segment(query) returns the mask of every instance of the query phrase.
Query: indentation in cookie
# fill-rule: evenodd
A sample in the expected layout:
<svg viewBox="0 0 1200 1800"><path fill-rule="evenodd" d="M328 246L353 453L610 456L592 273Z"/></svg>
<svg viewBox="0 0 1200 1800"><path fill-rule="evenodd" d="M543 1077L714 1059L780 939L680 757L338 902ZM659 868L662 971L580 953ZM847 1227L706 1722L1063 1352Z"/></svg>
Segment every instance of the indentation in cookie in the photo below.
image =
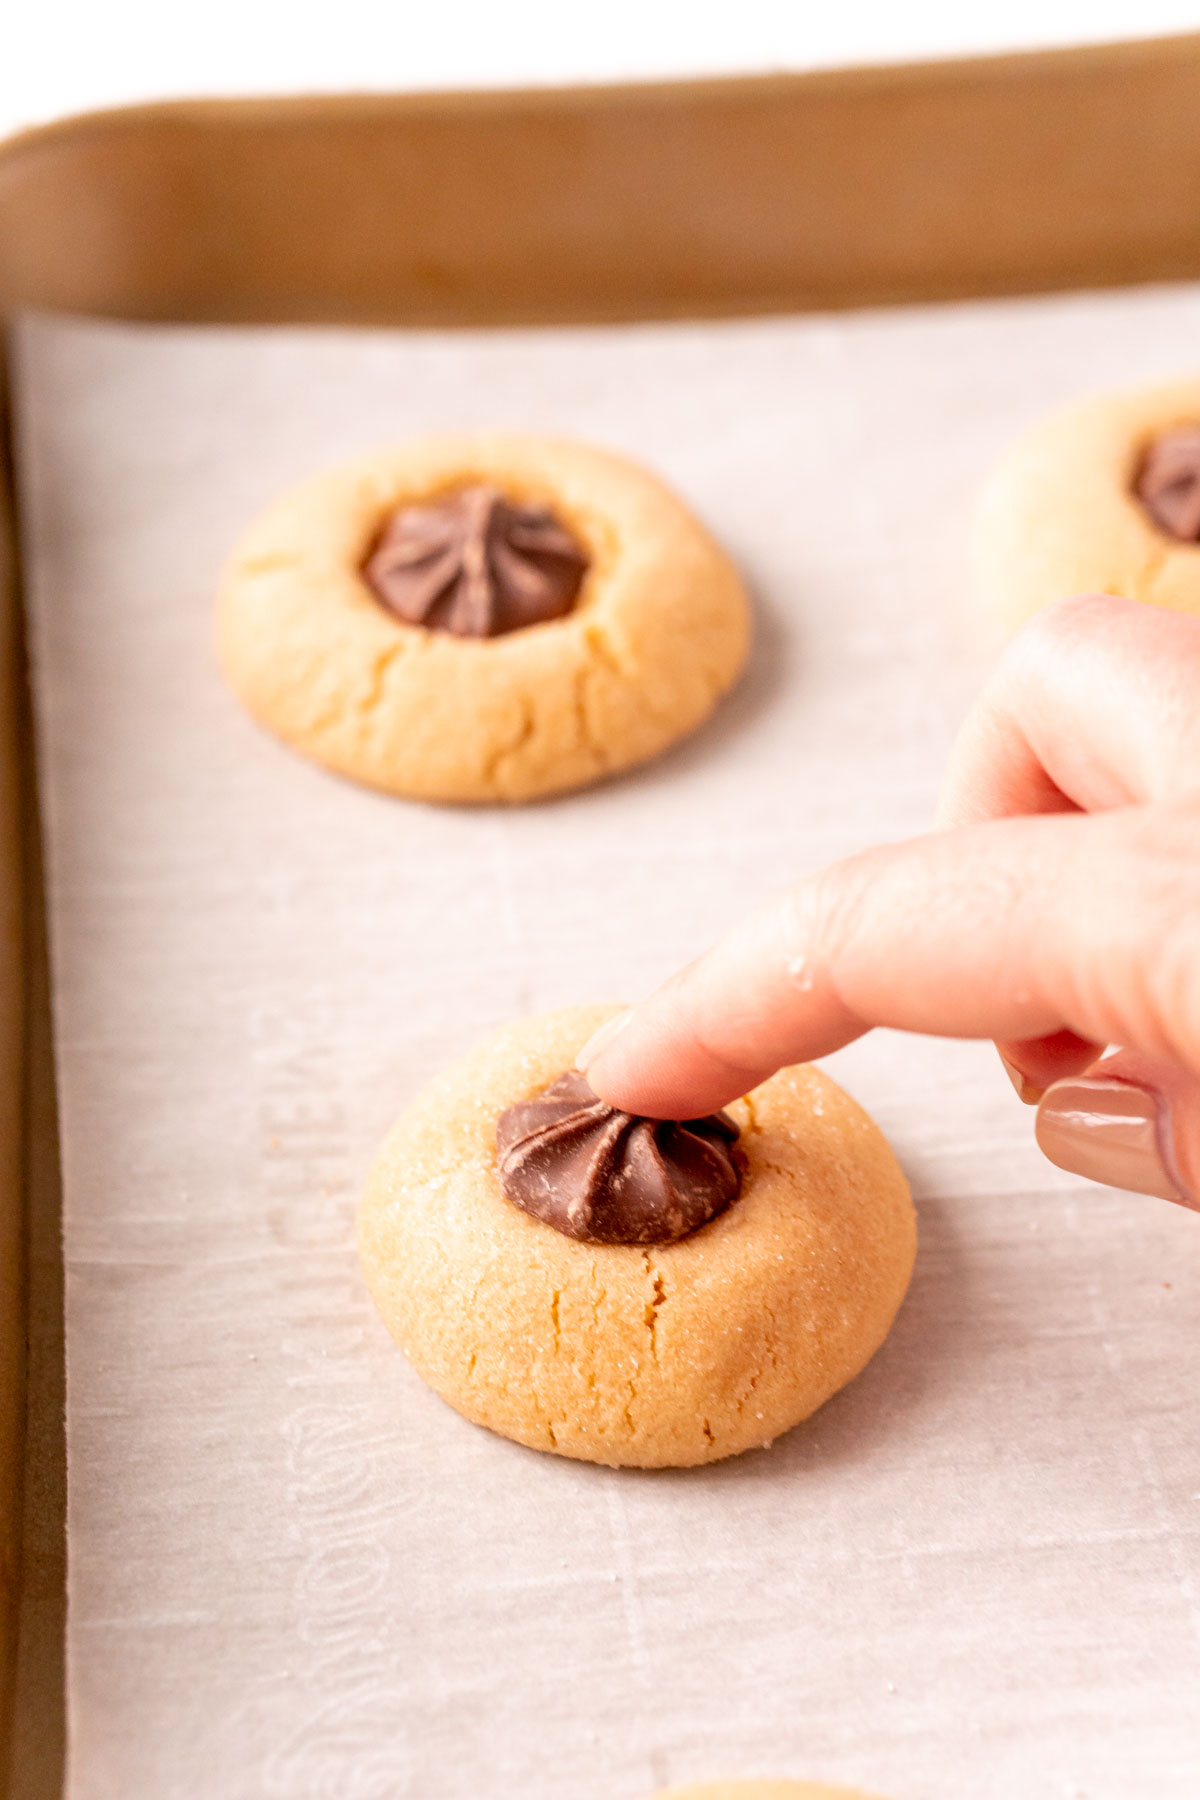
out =
<svg viewBox="0 0 1200 1800"><path fill-rule="evenodd" d="M489 484L475 484L425 501L401 506L391 515L363 569L364 578L380 603L403 622L464 637L494 637L564 616L573 609L590 561L582 547L548 508L519 504Z"/></svg>
<svg viewBox="0 0 1200 1800"><path fill-rule="evenodd" d="M1157 436L1150 444L1142 460L1134 485L1136 493L1157 526L1169 536L1181 542L1200 542L1200 426L1199 422L1175 426Z"/></svg>
<svg viewBox="0 0 1200 1800"><path fill-rule="evenodd" d="M689 1234L726 1209L740 1192L740 1173L733 1149L739 1134L735 1123L724 1111L690 1121L665 1121L621 1113L598 1098L580 1072L569 1070L533 1099L510 1106L499 1117L497 1128L498 1169L502 1188L509 1201L566 1235L586 1242L636 1244L672 1242Z"/></svg>

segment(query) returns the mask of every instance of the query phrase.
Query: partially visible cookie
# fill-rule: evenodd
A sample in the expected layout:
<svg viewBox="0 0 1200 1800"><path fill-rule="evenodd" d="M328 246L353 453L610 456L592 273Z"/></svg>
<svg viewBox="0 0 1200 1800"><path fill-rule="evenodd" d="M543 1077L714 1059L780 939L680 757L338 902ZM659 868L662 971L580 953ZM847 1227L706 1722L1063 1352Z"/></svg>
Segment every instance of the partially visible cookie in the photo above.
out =
<svg viewBox="0 0 1200 1800"><path fill-rule="evenodd" d="M654 1800L873 1800L870 1795L843 1787L802 1781L749 1779L713 1782L663 1791Z"/></svg>
<svg viewBox="0 0 1200 1800"><path fill-rule="evenodd" d="M278 499L243 533L223 577L216 610L219 657L226 676L252 714L292 747L343 775L386 791L434 801L519 801L574 788L651 758L701 722L740 673L749 644L749 613L743 586L730 560L683 504L658 479L619 456L555 437L485 433L425 437L317 475Z"/></svg>
<svg viewBox="0 0 1200 1800"><path fill-rule="evenodd" d="M806 1417L861 1370L884 1339L906 1290L915 1254L915 1220L907 1184L882 1134L852 1100L815 1067L785 1069L728 1109L729 1127L706 1120L679 1135L605 1119L559 1081L584 1042L613 1009L589 1007L525 1020L491 1036L421 1093L393 1128L370 1173L360 1213L359 1245L368 1285L385 1323L425 1380L465 1417L531 1447L604 1464L650 1467L707 1463L767 1443ZM559 1204L565 1186L583 1208L594 1200L592 1175L618 1142L627 1158L605 1226ZM659 1229L686 1232L672 1241L644 1241L647 1196L662 1179L667 1206L684 1186L695 1209ZM614 1215L624 1215L624 1242L590 1241L615 1228ZM732 1196L729 1155L735 1156L741 1191Z"/></svg>
<svg viewBox="0 0 1200 1800"><path fill-rule="evenodd" d="M976 524L975 557L978 585L990 609L1007 625L1016 627L1049 602L1077 593L1110 593L1200 615L1200 514L1194 499L1200 492L1200 378L1095 397L1040 422L1013 446L992 473L981 498Z"/></svg>

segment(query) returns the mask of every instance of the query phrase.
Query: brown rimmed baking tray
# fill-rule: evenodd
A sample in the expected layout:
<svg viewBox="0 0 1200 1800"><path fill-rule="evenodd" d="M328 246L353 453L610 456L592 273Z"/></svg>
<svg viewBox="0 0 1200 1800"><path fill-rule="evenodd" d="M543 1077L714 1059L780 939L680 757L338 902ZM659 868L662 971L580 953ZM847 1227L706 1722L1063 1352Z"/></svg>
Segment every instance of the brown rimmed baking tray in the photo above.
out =
<svg viewBox="0 0 1200 1800"><path fill-rule="evenodd" d="M535 93L161 104L64 122L0 146L0 304L140 319L452 325L621 320L782 311L1117 284L1200 275L1200 36L1090 50L809 76ZM0 1760L6 1793L51 1794L61 1765L61 1709L52 1702L53 1645L23 1644L18 1768L10 1750L18 1657L22 1518L39 1512L38 1581L52 1591L55 1431L52 1235L53 1121L39 965L40 905L20 652L19 545L7 452L0 501L0 576L4 598L0 683ZM30 1285L40 1312L42 1366L31 1416L36 1468L22 1506ZM62 1601L51 1592L26 1617L29 1632L53 1633ZM36 1211L38 1257L29 1255L31 1211Z"/></svg>

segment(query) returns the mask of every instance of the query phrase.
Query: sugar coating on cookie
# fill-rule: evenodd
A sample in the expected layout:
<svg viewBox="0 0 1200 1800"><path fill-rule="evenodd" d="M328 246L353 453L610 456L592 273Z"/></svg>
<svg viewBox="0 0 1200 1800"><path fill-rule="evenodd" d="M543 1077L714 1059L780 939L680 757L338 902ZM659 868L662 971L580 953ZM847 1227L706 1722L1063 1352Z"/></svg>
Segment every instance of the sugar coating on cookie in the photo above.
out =
<svg viewBox="0 0 1200 1800"><path fill-rule="evenodd" d="M575 788L651 758L701 723L739 674L749 648L749 607L732 562L679 499L658 479L620 456L562 439L520 434L465 434L424 437L317 475L277 499L243 534L222 577L217 604L217 650L225 676L253 716L293 748L345 776L389 792L433 801L520 801ZM504 592L484 594L469 565L482 544Z"/></svg>
<svg viewBox="0 0 1200 1800"><path fill-rule="evenodd" d="M710 1462L767 1443L805 1418L860 1371L882 1342L906 1291L915 1255L915 1218L906 1182L885 1139L865 1113L824 1074L808 1065L782 1071L726 1110L739 1128L742 1192L725 1211L679 1241L649 1245L580 1242L507 1201L497 1173L496 1121L505 1109L541 1093L570 1065L582 1044L616 1009L586 1007L525 1020L495 1033L418 1095L388 1136L372 1168L360 1211L359 1247L368 1286L385 1323L420 1375L465 1417L531 1447L609 1465L684 1466Z"/></svg>
<svg viewBox="0 0 1200 1800"><path fill-rule="evenodd" d="M1182 531L1191 515L1187 495L1168 491L1183 471L1163 467L1165 449L1186 450L1193 429L1200 425L1200 378L1094 397L1039 422L1011 447L992 473L982 493L976 519L973 556L978 590L989 610L1007 626L1017 627L1047 604L1074 594L1109 593L1200 615L1200 545Z"/></svg>

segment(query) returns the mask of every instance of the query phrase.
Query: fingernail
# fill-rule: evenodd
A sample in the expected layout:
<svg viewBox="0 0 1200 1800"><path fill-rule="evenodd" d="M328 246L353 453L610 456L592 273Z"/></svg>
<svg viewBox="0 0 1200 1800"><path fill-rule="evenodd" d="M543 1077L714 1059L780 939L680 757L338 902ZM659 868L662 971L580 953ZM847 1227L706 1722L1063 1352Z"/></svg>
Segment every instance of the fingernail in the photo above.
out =
<svg viewBox="0 0 1200 1800"><path fill-rule="evenodd" d="M576 1056L575 1067L584 1074L591 1064L627 1024L632 1015L632 1008L628 1008L603 1024L584 1044Z"/></svg>
<svg viewBox="0 0 1200 1800"><path fill-rule="evenodd" d="M1038 1108L1035 1130L1039 1147L1053 1164L1099 1183L1143 1193L1191 1206L1195 1206L1179 1176L1173 1151L1169 1108L1157 1094L1139 1085L1110 1078L1084 1076L1060 1081L1048 1088Z"/></svg>
<svg viewBox="0 0 1200 1800"><path fill-rule="evenodd" d="M1019 1098L1027 1105L1036 1105L1046 1090L1030 1082L1019 1069L1008 1060L1003 1054L998 1052L1003 1068Z"/></svg>

